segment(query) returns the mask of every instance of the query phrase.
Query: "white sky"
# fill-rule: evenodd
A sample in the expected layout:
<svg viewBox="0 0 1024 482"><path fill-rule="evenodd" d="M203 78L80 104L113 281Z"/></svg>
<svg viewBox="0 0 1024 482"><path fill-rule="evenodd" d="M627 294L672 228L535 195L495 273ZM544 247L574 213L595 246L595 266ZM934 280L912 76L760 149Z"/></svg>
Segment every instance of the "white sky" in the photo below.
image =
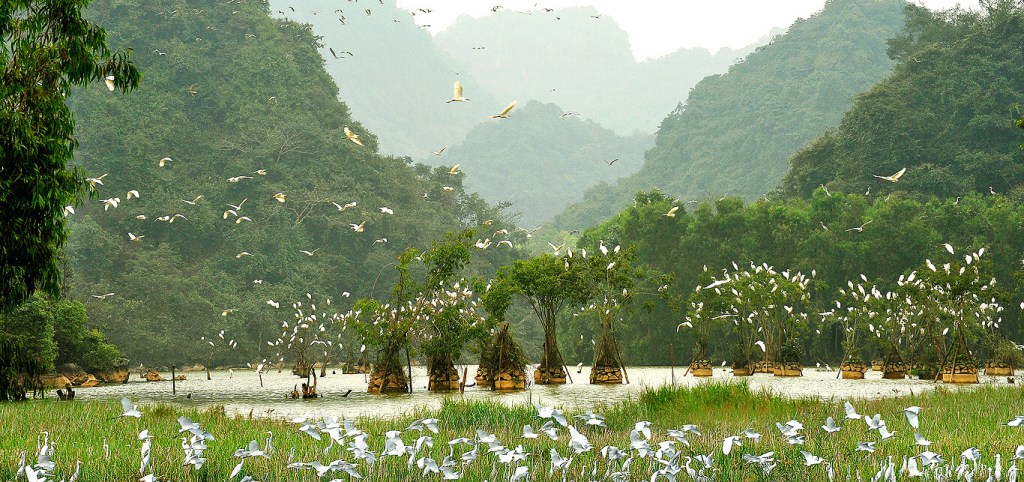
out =
<svg viewBox="0 0 1024 482"><path fill-rule="evenodd" d="M430 32L436 33L447 28L462 14L478 17L490 14L493 6L501 4L506 10L523 10L580 6L593 6L602 14L613 18L628 35L634 55L639 60L662 56L684 47L703 47L714 51L722 47L739 48L755 42L775 27L788 28L797 18L809 16L824 7L825 0L397 0L397 6L409 10L424 8L433 10L430 14L417 14L416 23L431 25ZM978 0L921 0L917 1L932 9L946 9L960 4L967 8L977 8Z"/></svg>

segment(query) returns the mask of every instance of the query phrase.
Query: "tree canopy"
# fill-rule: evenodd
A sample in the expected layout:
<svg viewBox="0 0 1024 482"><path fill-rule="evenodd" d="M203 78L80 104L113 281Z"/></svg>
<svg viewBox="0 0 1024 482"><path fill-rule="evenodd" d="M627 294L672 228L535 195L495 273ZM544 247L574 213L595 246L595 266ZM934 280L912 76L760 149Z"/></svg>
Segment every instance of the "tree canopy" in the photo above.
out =
<svg viewBox="0 0 1024 482"><path fill-rule="evenodd" d="M906 30L889 42L888 54L898 64L891 75L860 96L837 128L827 131L792 157L782 188L782 194L807 196L820 185L847 192L905 192L922 198L964 196L971 192L1008 194L1016 201L1024 200L1024 158L1018 148L1024 136L1012 124L1024 107L1024 70L1024 54L1018 46L1024 42L1024 4L1010 0L985 1L979 11L932 12L920 6L908 5ZM887 176L906 168L906 173L897 182L878 184L874 175Z"/></svg>
<svg viewBox="0 0 1024 482"><path fill-rule="evenodd" d="M131 49L115 53L108 48L106 30L82 17L89 0L78 0L58 3L29 0L6 1L0 9L0 152L0 223L5 227L0 232L0 310L10 309L40 288L53 295L59 294L61 274L58 258L68 238L65 222L66 206L75 206L85 192L86 181L83 170L67 168L77 146L75 118L66 101L75 88L103 80L110 90L131 91L137 87L142 75L130 60Z"/></svg>

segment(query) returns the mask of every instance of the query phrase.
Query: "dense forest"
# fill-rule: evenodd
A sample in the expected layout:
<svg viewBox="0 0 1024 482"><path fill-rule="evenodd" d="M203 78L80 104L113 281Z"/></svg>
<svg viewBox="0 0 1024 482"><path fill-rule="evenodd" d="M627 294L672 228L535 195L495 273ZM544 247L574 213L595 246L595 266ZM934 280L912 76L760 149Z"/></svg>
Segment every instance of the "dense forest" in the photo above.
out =
<svg viewBox="0 0 1024 482"><path fill-rule="evenodd" d="M562 111L558 106L533 101L516 107L508 119L491 120L472 129L462 143L448 148L430 163L459 164L467 176L465 182L466 189L475 192L492 204L509 201L512 211L520 214L516 221L521 225L532 227L549 218L570 203L581 199L583 191L601 181L611 181L636 171L642 162L644 151L651 147L652 137L642 135L622 136L591 121L582 120L576 115Z"/></svg>
<svg viewBox="0 0 1024 482"><path fill-rule="evenodd" d="M121 97L97 84L68 98L78 120L76 161L90 176L90 197L66 210L71 232L64 260L66 298L36 297L0 318L3 331L28 336L48 367L74 360L88 368L102 369L126 357L134 364L231 364L280 356L292 319L318 321L329 334L302 332L309 339L338 341L334 360L350 357L367 337L340 324L356 299L373 306L401 286L404 267L432 256L458 233L459 284L481 284L497 273L518 273L519 296L532 279L528 267L584 265L587 273L636 268L628 291L592 283L558 312L558 343L567 364L591 361L613 324L626 364L688 362L697 334L681 328L697 291L725 274L763 267L807 279L806 321L794 335L805 363L837 363L843 354L843 327L825 314L854 282L895 291L912 273L985 251L979 270L993 279L992 300L1006 307L998 333L1019 341L1024 334L1018 307L1024 299L1024 234L1021 71L1024 6L1009 0L987 3L981 12L935 12L894 1L828 1L824 11L803 21L720 76L707 77L665 121L642 167L638 164L651 139L642 135L624 137L551 103L523 102L508 118L482 121L462 143L432 157L433 166L379 153L379 139L352 116L326 66L324 44L309 25L272 17L268 4L194 6L183 0L164 4L103 0L92 3L88 15L107 29L113 49L131 47L144 78L137 92ZM522 299L515 299L500 313L535 363L543 340L555 336L548 320L538 324ZM515 224L533 224L600 182L555 220L563 232L538 236ZM721 327L703 348L714 361L730 361L733 334ZM553 252L526 261L523 246L542 247L547 239ZM585 227L577 240L565 232ZM616 320L601 305L614 305Z"/></svg>
<svg viewBox="0 0 1024 482"><path fill-rule="evenodd" d="M863 192L873 187L875 193L904 192L920 198L964 196L972 192L1007 194L1018 202L1024 200L1021 184L1024 179L1024 160L1016 147L1024 137L1012 124L1024 111L1024 50L1024 19L1019 2L998 1L979 12L968 11L934 12L918 6L909 6L906 30L889 43L889 54L898 64L891 75L860 96L838 127L823 134L794 156L782 189L783 195L806 195L821 185L848 192ZM890 175L904 168L908 171L897 183L877 184L873 175Z"/></svg>
<svg viewBox="0 0 1024 482"><path fill-rule="evenodd" d="M317 39L306 25L270 18L266 4L212 4L199 8L183 0L169 3L94 1L88 15L107 29L112 47L132 46L144 80L135 94L115 97L100 85L75 93L71 100L78 122L76 160L94 180L93 195L69 213L71 235L67 252L69 296L86 304L90 322L104 331L134 363L218 363L265 358L273 354L262 342L278 337L280 324L294 316L286 307L311 295L322 303L333 300L332 310L341 310L357 296L381 294L394 279L394 269L387 269L407 247L427 247L446 232L469 227L490 231L513 227L503 212L462 189L463 175L376 153L377 139L349 115L317 49ZM474 269L486 272L515 258L514 251L503 247L475 257ZM214 351L205 343L223 330L224 339ZM346 137L346 129L357 135L361 145ZM507 236L518 246L517 232Z"/></svg>
<svg viewBox="0 0 1024 482"><path fill-rule="evenodd" d="M928 258L940 265L952 257L945 243L960 254L983 249L998 287L995 295L1006 308L999 332L1017 341L1024 335L1018 308L1022 300L1024 207L1020 205L1017 175L1023 164L1021 127L1020 42L1006 42L1024 32L1024 8L1016 2L994 2L981 12L930 12L914 6L908 7L907 31L891 41L889 51L897 63L893 75L860 97L839 128L812 142L795 157L784 188L768 199L749 204L733 196L693 203L654 190L636 195L634 204L599 226L585 231L578 247L591 248L602 240L637 246L639 260L672 276L673 303L652 303L624 318L621 329L626 357L638 363L666 363L668 356L667 339L691 349L693 333L674 334L687 313L676 311L709 276L764 263L779 270L797 271L813 278L812 312L826 312L849 282L871 284L895 290L901 277L924 267ZM842 354L840 330L819 316L802 339L805 362L820 361L835 363ZM728 360L731 355L722 342L713 342L709 350L719 359ZM587 323L571 323L570 333L589 335L592 329ZM908 170L894 182L878 176L891 176L905 166ZM576 356L586 357L586 345L578 342ZM577 342L567 334L568 346Z"/></svg>
<svg viewBox="0 0 1024 482"><path fill-rule="evenodd" d="M618 183L598 186L587 191L582 202L571 206L552 221L560 229L578 229L603 221L629 203L637 191L655 188L688 201L731 194L752 201L775 188L787 172L789 157L831 125L837 124L856 96L889 73L893 63L886 55L886 41L896 35L904 25L903 0L875 0L832 1L819 13L794 23L787 32L732 66L726 74L708 76L693 88L687 100L661 122L654 147L639 171Z"/></svg>

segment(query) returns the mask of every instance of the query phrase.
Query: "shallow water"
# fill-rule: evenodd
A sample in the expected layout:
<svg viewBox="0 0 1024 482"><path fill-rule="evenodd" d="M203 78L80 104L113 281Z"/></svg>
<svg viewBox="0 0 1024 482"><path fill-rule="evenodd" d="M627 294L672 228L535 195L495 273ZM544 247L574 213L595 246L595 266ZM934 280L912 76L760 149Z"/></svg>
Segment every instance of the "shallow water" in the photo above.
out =
<svg viewBox="0 0 1024 482"><path fill-rule="evenodd" d="M360 374L331 374L318 380L318 391L324 397L316 400L293 400L287 397L294 385L304 381L286 370L263 373L263 388L257 374L253 370L212 371L212 380L207 380L205 372L184 372L188 380L176 382L176 394L172 395L172 382L147 382L134 372L127 384L77 389L76 398L84 400L129 398L142 403L167 403L201 409L222 404L229 414L278 417L298 416L311 411L348 417L359 416L386 417L409 412L418 407L437 408L445 396L474 400L495 400L509 405L540 402L572 409L590 409L602 403L612 403L636 397L646 387L655 387L672 383L672 369L665 367L626 367L631 384L615 385L589 385L589 367L584 367L581 373L571 373L575 383L559 386L529 386L525 392L504 393L473 387L467 388L465 394L434 394L426 391L426 373L424 367L413 367L414 393L381 396L366 394L366 377ZM783 396L833 398L840 400L874 398L920 393L942 385L922 380L882 380L880 372L868 372L865 380L837 380L835 371L828 372L808 367L802 377L785 378L762 374L745 378L752 389L767 389ZM682 377L685 368L675 368L675 384L691 386L712 380L721 381L736 380L727 369L715 369L713 378ZM1006 377L981 377L981 383L1007 384ZM470 384L476 367L469 366ZM953 386L957 389L969 389L973 386ZM348 397L342 397L349 389L353 390Z"/></svg>

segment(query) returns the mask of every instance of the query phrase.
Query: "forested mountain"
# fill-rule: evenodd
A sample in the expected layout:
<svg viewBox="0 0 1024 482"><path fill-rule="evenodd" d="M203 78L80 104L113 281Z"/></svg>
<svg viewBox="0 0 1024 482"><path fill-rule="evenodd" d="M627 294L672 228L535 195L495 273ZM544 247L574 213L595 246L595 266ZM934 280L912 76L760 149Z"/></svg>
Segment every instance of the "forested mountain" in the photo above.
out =
<svg viewBox="0 0 1024 482"><path fill-rule="evenodd" d="M886 41L896 35L904 25L903 0L830 0L821 12L793 24L786 33L734 65L725 74L707 77L693 88L686 102L662 121L653 150L648 153L644 166L637 173L611 186L598 186L585 193L583 202L570 207L553 222L563 229L577 229L609 217L631 201L635 192L655 188L688 201L727 194L754 200L776 187L787 171L789 157L828 126L837 124L856 96L889 73L893 63L886 55Z"/></svg>
<svg viewBox="0 0 1024 482"><path fill-rule="evenodd" d="M972 192L1007 193L1018 202L1024 200L1024 157L1018 147L1024 136L1012 123L1024 110L1024 50L1024 8L1019 1L986 2L984 10L936 13L917 6L908 7L907 30L890 43L889 54L899 63L892 74L860 97L837 128L822 135L794 156L783 187L784 194L805 196L823 183L833 190L863 192L872 187L876 193L900 191L926 198L965 196ZM908 169L896 183L878 183L874 175L890 176L904 168Z"/></svg>
<svg viewBox="0 0 1024 482"><path fill-rule="evenodd" d="M357 296L382 295L393 280L395 255L409 247L425 248L446 232L488 223L487 230L510 227L505 215L462 189L463 176L377 153L378 140L351 116L325 66L310 28L298 23L271 19L266 3L206 3L201 7L185 0L161 2L97 0L90 5L89 16L107 29L112 48L131 47L144 78L138 91L128 96L115 95L98 84L69 98L77 117L79 148L75 159L95 181L95 195L71 214L68 254L70 295L87 302L88 314L135 363L223 362L261 359L273 355L264 343L280 335L282 321L294 320L291 302L320 303L323 312L327 297L334 301L329 310L343 310ZM492 249L475 257L479 272L514 258L512 249ZM361 146L347 139L345 129L360 137ZM216 350L198 340L218 340ZM238 348L225 350L224 344L233 339ZM224 329L224 341L213 337Z"/></svg>
<svg viewBox="0 0 1024 482"><path fill-rule="evenodd" d="M609 17L600 15L591 7L548 11L534 10L529 12L503 11L478 19L463 17L435 38L436 44L461 65L461 71L477 79L490 92L504 101L533 99L556 104L622 134L631 134L638 130L648 133L654 132L665 113L686 99L687 91L705 76L725 71L733 63L751 51L754 46L737 50L725 48L713 54L703 48L683 49L666 56L638 63L633 57L626 33Z"/></svg>
<svg viewBox="0 0 1024 482"><path fill-rule="evenodd" d="M639 261L673 276L672 295L682 302L709 279L752 264L812 275L813 300L806 312L820 315L795 324L806 362L836 363L844 331L828 314L850 281L896 291L912 272L939 272L971 253L984 252L980 267L991 279L981 299L1005 307L996 326L985 329L1017 341L1024 333L1019 308L1024 297L1021 242L1024 213L1020 183L1024 165L1021 50L1024 38L1024 6L1015 1L987 3L982 11L935 13L916 6L907 6L907 29L890 42L889 53L897 63L892 75L859 97L838 128L824 134L794 156L781 195L749 204L734 195L700 202L693 211L671 209L688 203L657 191L640 192L630 206L602 224L585 231L577 247L591 249L601 241L636 247ZM684 328L676 335L680 316L666 303L655 303L624 318L619 336L632 342L624 345L624 356L639 363L664 363L669 355L666 344L652 351L658 340L674 337L686 349L681 359L688 362L694 334ZM589 348L578 340L592 335L594 328L584 320L572 320L563 335L569 354L586 360ZM719 323L706 349L717 360L732 360L729 323ZM697 89L689 99L700 100ZM892 175L907 167L902 177Z"/></svg>
<svg viewBox="0 0 1024 482"><path fill-rule="evenodd" d="M319 51L326 61L326 68L339 87L341 96L357 118L379 136L380 150L385 153L422 159L441 146L460 141L468 130L481 122L494 109L500 109L501 99L497 100L456 62L439 49L427 31L417 26L410 12L396 7L393 0L363 4L330 0L271 0L272 16L312 25L312 33L321 37ZM445 104L452 96L453 82L460 81L470 102Z"/></svg>
<svg viewBox="0 0 1024 482"><path fill-rule="evenodd" d="M520 225L533 226L549 218L570 203L579 200L584 190L601 181L611 181L635 171L642 162L644 151L652 145L652 137L638 134L629 137L619 136L595 123L564 112L558 106L532 101L525 105L515 108L509 118L489 120L470 131L463 143L448 148L432 160L447 165L459 164L466 174L465 189L478 193L489 203L511 202L510 211L522 213L517 221Z"/></svg>

